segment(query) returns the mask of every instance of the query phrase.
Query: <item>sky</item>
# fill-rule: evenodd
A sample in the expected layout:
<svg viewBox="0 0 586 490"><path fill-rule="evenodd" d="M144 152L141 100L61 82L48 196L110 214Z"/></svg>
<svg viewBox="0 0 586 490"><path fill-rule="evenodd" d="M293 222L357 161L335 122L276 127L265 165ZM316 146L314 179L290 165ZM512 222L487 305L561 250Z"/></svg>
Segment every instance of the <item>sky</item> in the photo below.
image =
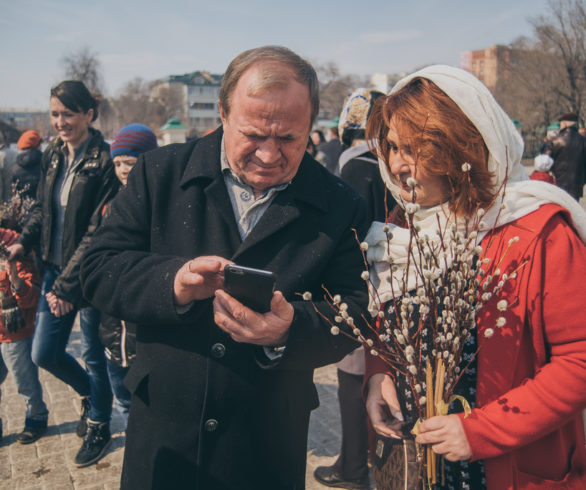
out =
<svg viewBox="0 0 586 490"><path fill-rule="evenodd" d="M332 0L170 0L153 2L149 0L0 0L0 107L48 109L50 87L64 79L63 58L86 47L96 54L101 63L106 95L116 96L127 82L137 77L149 80L201 70L221 74L236 55L246 49L269 44L285 45L315 64L335 62L343 74L402 73L434 62L459 66L461 52L487 48L495 44L508 44L519 36L532 34L530 19L547 13L548 0L421 0L410 2L395 0Z"/></svg>

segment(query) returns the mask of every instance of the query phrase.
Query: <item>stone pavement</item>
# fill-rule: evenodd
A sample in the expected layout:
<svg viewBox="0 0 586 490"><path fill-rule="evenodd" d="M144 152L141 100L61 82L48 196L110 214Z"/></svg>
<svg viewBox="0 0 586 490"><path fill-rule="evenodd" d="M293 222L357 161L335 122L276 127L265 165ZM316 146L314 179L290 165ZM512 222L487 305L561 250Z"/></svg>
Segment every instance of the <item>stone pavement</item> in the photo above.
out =
<svg viewBox="0 0 586 490"><path fill-rule="evenodd" d="M0 489L55 490L69 489L84 490L111 490L118 489L123 456L125 438L120 417L114 409L112 424L112 444L106 456L95 465L84 468L76 468L73 464L74 457L81 445L81 439L76 436L75 429L80 411L80 400L73 390L41 368L40 375L44 390L44 399L50 411L49 426L47 434L32 445L22 445L15 441L24 424L24 405L10 374L1 387L0 416L4 424L3 438L0 444ZM322 490L327 489L312 478L313 471L317 466L333 464L340 446L340 422L337 397L337 381L335 365L316 370L315 379L320 397L320 407L312 413L309 430L307 472L307 490ZM80 331L75 327L71 336L69 351L74 355L80 355Z"/></svg>

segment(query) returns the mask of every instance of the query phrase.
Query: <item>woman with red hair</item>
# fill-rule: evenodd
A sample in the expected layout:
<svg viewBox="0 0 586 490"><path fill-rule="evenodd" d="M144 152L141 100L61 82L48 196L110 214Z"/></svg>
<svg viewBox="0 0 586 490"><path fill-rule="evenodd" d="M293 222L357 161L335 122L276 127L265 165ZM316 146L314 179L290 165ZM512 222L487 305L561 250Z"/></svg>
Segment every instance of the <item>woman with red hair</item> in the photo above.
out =
<svg viewBox="0 0 586 490"><path fill-rule="evenodd" d="M446 487L503 490L516 488L586 488L586 455L581 411L586 407L586 325L584 321L582 283L586 273L586 213L567 193L546 183L529 180L521 164L523 144L518 132L484 85L468 72L445 66L430 66L401 80L387 97L380 99L369 120L366 137L375 141L382 177L402 209L410 206L413 224L432 240L439 240L438 230L459 229L482 209L483 216L477 231L483 256L490 259L487 274L498 274L526 263L498 294L486 302L476 317L478 348L475 369L468 371L468 399L474 407L469 415L453 414L431 417L419 424L416 442L429 446L448 461ZM366 239L373 286L382 303L397 297L393 282L403 273L408 287L414 276L417 259L408 260L409 230L392 225L392 238L387 242L388 229L381 223L374 223ZM368 413L375 430L386 437L401 438L396 422L412 418L398 403L399 380L378 357L367 356L366 388ZM495 315L504 318L493 331ZM504 254L511 239L515 245ZM509 307L502 312L503 300ZM388 263L395 264L392 274Z"/></svg>

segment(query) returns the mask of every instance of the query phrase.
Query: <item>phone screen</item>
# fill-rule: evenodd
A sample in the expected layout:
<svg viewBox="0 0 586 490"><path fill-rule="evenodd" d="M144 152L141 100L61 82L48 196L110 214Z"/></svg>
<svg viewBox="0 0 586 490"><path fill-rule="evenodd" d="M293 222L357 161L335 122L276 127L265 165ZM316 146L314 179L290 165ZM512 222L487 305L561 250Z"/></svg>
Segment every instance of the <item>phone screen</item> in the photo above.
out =
<svg viewBox="0 0 586 490"><path fill-rule="evenodd" d="M224 270L224 288L226 292L246 306L260 313L267 313L270 309L270 304L273 294L275 286L276 278L275 274L269 271L241 266L235 265L227 265Z"/></svg>

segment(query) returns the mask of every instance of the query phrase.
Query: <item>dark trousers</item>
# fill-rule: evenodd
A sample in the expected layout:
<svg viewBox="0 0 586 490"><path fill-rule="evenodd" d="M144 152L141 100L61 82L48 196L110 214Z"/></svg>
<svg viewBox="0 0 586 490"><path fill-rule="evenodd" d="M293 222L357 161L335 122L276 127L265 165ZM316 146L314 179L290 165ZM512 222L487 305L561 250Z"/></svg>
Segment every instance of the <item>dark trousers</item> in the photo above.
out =
<svg viewBox="0 0 586 490"><path fill-rule="evenodd" d="M362 397L362 388L363 376L346 373L338 369L338 395L340 407L342 431L342 442L341 451L335 465L343 478L349 480L359 480L368 476L368 467L367 463L368 451L367 415L364 401Z"/></svg>

